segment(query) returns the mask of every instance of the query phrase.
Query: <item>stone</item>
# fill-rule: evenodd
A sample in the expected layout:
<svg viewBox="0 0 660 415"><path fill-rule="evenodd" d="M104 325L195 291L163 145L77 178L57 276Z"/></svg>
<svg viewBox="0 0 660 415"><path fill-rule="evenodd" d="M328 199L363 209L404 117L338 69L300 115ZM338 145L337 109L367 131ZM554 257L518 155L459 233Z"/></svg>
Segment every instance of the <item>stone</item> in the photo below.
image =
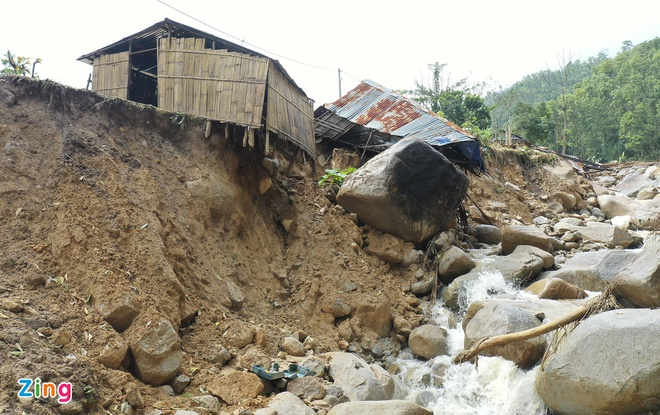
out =
<svg viewBox="0 0 660 415"><path fill-rule="evenodd" d="M553 252L553 247L548 236L543 233L540 229L534 226L513 225L505 228L502 234L502 254L507 255L513 252L518 245L529 245L534 246L551 253Z"/></svg>
<svg viewBox="0 0 660 415"><path fill-rule="evenodd" d="M490 265L491 268L495 269L501 273L505 281L509 282L518 286L523 286L537 277L544 267L545 259L534 253L521 250L517 252L514 252L508 255L496 257Z"/></svg>
<svg viewBox="0 0 660 415"><path fill-rule="evenodd" d="M608 219L619 216L629 216L633 214L636 209L641 205L634 200L622 195L598 195L598 201L600 208Z"/></svg>
<svg viewBox="0 0 660 415"><path fill-rule="evenodd" d="M305 356L305 349L303 343L296 338L292 337L285 337L282 342L281 346L284 352L290 355L295 356Z"/></svg>
<svg viewBox="0 0 660 415"><path fill-rule="evenodd" d="M22 311L23 311L24 307L22 304L16 301L9 299L3 299L2 302L2 307L7 310L14 313L18 313Z"/></svg>
<svg viewBox="0 0 660 415"><path fill-rule="evenodd" d="M219 413L221 409L219 401L215 396L209 395L204 395L200 396L196 396L192 398L192 401L201 407L205 408L213 414Z"/></svg>
<svg viewBox="0 0 660 415"><path fill-rule="evenodd" d="M575 207L577 203L577 199L575 195L567 192L560 191L554 194L555 199L560 203L565 211L570 212Z"/></svg>
<svg viewBox="0 0 660 415"><path fill-rule="evenodd" d="M359 318L362 326L363 327L371 330L381 337L388 337L392 328L392 319L390 303L386 298L377 303L363 303L358 305L353 316Z"/></svg>
<svg viewBox="0 0 660 415"><path fill-rule="evenodd" d="M302 400L292 393L288 392L283 392L276 395L272 398L267 407L255 411L254 415L317 415L314 410L303 403Z"/></svg>
<svg viewBox="0 0 660 415"><path fill-rule="evenodd" d="M127 329L139 312L133 305L130 293L123 296L108 298L101 296L100 298L95 296L95 306L102 318L108 322L116 331L121 333Z"/></svg>
<svg viewBox="0 0 660 415"><path fill-rule="evenodd" d="M337 202L349 212L357 213L360 220L383 232L389 233L417 246L429 240L433 235L437 234L448 221L453 218L455 211L466 196L469 183L468 177L460 171L445 157L425 142L414 138L404 138L388 149L370 160L345 179L337 195Z"/></svg>
<svg viewBox="0 0 660 415"><path fill-rule="evenodd" d="M131 342L128 343L133 356L137 373L141 380L154 386L158 386L168 381L174 377L179 370L182 360L180 340L175 329L168 320L161 320L160 322L147 328L142 334Z"/></svg>
<svg viewBox="0 0 660 415"><path fill-rule="evenodd" d="M58 408L60 414L65 415L79 415L83 413L84 408L81 402L76 400L72 400L67 403L60 404Z"/></svg>
<svg viewBox="0 0 660 415"><path fill-rule="evenodd" d="M225 365L231 358L231 354L220 344L216 345L210 346L204 358L209 362L220 366L221 367Z"/></svg>
<svg viewBox="0 0 660 415"><path fill-rule="evenodd" d="M641 189L637 195L637 200L650 200L655 198L658 193L658 189L654 187L650 188Z"/></svg>
<svg viewBox="0 0 660 415"><path fill-rule="evenodd" d="M145 404L144 399L137 386L135 386L130 388L126 395L126 400L133 408L138 409L143 409Z"/></svg>
<svg viewBox="0 0 660 415"><path fill-rule="evenodd" d="M637 252L626 250L601 250L590 252L579 252L574 255L558 270L541 272L538 279L547 278L559 278L584 290L593 291L600 291L604 290L608 283L611 283L618 271L631 261L637 256Z"/></svg>
<svg viewBox="0 0 660 415"><path fill-rule="evenodd" d="M473 227L476 233L477 242L485 244L491 244L495 245L500 243L502 238L502 231L497 227L492 225L482 224L478 224Z"/></svg>
<svg viewBox="0 0 660 415"><path fill-rule="evenodd" d="M297 396L298 398L310 401L313 400L323 399L326 394L326 386L323 380L316 377L306 376L304 377L291 380L287 385L286 390Z"/></svg>
<svg viewBox="0 0 660 415"><path fill-rule="evenodd" d="M412 330L408 340L409 347L410 347L415 355L422 357L426 359L431 359L437 356L447 354L449 350L447 335L447 331L441 327L429 324L425 324Z"/></svg>
<svg viewBox="0 0 660 415"><path fill-rule="evenodd" d="M476 282L479 278L479 274L476 272L472 272L458 277L444 289L442 296L444 305L448 308L454 311L460 311L461 307L468 307L465 303L465 299L467 292L466 287Z"/></svg>
<svg viewBox="0 0 660 415"><path fill-rule="evenodd" d="M97 361L109 369L118 369L126 356L128 349L128 345L122 337L115 333L115 336L109 335L97 357Z"/></svg>
<svg viewBox="0 0 660 415"><path fill-rule="evenodd" d="M537 316L522 309L513 304L501 304L488 302L474 314L465 327L464 348L468 349L483 337L490 337L518 332L539 326L541 322ZM513 362L521 368L530 368L542 357L545 350L545 338L541 336L523 341L515 342L493 347L482 351L479 355L492 356L500 356Z"/></svg>
<svg viewBox="0 0 660 415"><path fill-rule="evenodd" d="M383 386L386 395L386 399L390 399L394 396L395 390L395 384L394 380L388 371L382 367L376 364L371 364L371 369L374 373L378 382Z"/></svg>
<svg viewBox="0 0 660 415"><path fill-rule="evenodd" d="M618 267L612 280L612 287L617 296L636 307L642 307L655 308L660 307L660 263L657 258L660 258L660 240L656 237L646 242L639 253L627 257L628 261L625 262Z"/></svg>
<svg viewBox="0 0 660 415"><path fill-rule="evenodd" d="M330 352L323 355L328 359L328 374L334 381L334 385L338 386L343 390L345 395L352 401L379 400L384 400L387 396L385 389L367 363L361 358L354 354L342 352Z"/></svg>
<svg viewBox="0 0 660 415"><path fill-rule="evenodd" d="M200 415L200 413L195 411L187 410L176 410L174 413L174 415Z"/></svg>
<svg viewBox="0 0 660 415"><path fill-rule="evenodd" d="M227 281L226 284L228 297L231 304L231 308L237 310L241 309L245 299L244 295L240 288L236 284L231 281Z"/></svg>
<svg viewBox="0 0 660 415"><path fill-rule="evenodd" d="M243 324L232 324L223 336L223 340L228 346L233 347L237 349L242 349L253 342L255 335L255 333L253 329L247 325Z"/></svg>
<svg viewBox="0 0 660 415"><path fill-rule="evenodd" d="M656 183L641 171L636 171L627 175L614 187L614 191L628 197L636 197L639 191L646 187L652 186Z"/></svg>
<svg viewBox="0 0 660 415"><path fill-rule="evenodd" d="M174 378L171 384L171 385L173 389L174 393L178 395L182 393L185 388L190 384L191 380L188 376L181 374Z"/></svg>
<svg viewBox="0 0 660 415"><path fill-rule="evenodd" d="M352 311L352 307L341 297L330 296L326 296L323 300L321 307L322 311L331 315L336 318L344 317L350 315Z"/></svg>
<svg viewBox="0 0 660 415"><path fill-rule="evenodd" d="M463 250L455 246L451 246L448 250L443 253L438 266L439 279L445 284L449 284L457 277L466 273L475 268L476 264L473 259L468 256Z"/></svg>
<svg viewBox="0 0 660 415"><path fill-rule="evenodd" d="M434 283L434 278L424 280L415 282L411 284L410 289L411 293L417 296L423 296L431 293L433 289Z"/></svg>
<svg viewBox="0 0 660 415"><path fill-rule="evenodd" d="M534 283L525 289L524 291L536 295L541 299L559 300L570 299L582 299L587 297L587 293L582 289L559 278L544 278Z"/></svg>
<svg viewBox="0 0 660 415"><path fill-rule="evenodd" d="M660 343L657 338L660 331L660 314L657 310L643 309L620 309L592 315L580 323L553 354L545 360L543 370L537 371L535 384L538 394L549 408L559 414L584 415L600 413L631 414L654 413L660 409L658 394L660 390Z"/></svg>
<svg viewBox="0 0 660 415"><path fill-rule="evenodd" d="M642 230L654 231L660 229L660 199L654 199L643 204L634 211L630 218L630 223L635 227Z"/></svg>
<svg viewBox="0 0 660 415"><path fill-rule="evenodd" d="M433 415L432 411L407 400L385 400L387 401L367 402L350 402L342 403L332 408L327 415L345 415L368 414L406 415Z"/></svg>
<svg viewBox="0 0 660 415"><path fill-rule="evenodd" d="M400 264L403 260L403 247L404 243L402 239L396 237L390 234L380 232L372 228L367 235L364 251L369 254L377 257L388 263L395 264Z"/></svg>
<svg viewBox="0 0 660 415"><path fill-rule="evenodd" d="M396 315L393 319L393 326L395 333L407 338L410 334L413 328L412 324L406 319L400 315Z"/></svg>
<svg viewBox="0 0 660 415"><path fill-rule="evenodd" d="M528 245L519 245L514 249L513 254L528 254L535 255L542 259L543 263L542 268L545 269L551 269L554 265L554 256L550 253L546 251L536 247Z"/></svg>
<svg viewBox="0 0 660 415"><path fill-rule="evenodd" d="M264 387L259 377L253 373L234 370L229 370L213 378L207 386L207 390L213 395L221 399L228 404L235 405L246 399L256 398L261 393Z"/></svg>

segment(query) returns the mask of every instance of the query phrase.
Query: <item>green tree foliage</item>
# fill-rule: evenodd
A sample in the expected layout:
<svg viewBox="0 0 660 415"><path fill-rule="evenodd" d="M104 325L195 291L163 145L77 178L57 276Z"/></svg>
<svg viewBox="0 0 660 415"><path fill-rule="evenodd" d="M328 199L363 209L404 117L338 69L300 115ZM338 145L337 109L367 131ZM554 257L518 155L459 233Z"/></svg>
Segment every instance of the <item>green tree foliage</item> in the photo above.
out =
<svg viewBox="0 0 660 415"><path fill-rule="evenodd" d="M442 116L460 126L467 128L476 127L481 130L487 129L491 124L490 110L481 96L474 92L474 88L468 88L466 78L454 83L450 82L449 76L443 76L447 64L436 63L427 65L431 73L431 81L428 85L416 80L414 90L402 92L413 95L413 99L433 112Z"/></svg>
<svg viewBox="0 0 660 415"><path fill-rule="evenodd" d="M0 61L4 67L0 71L1 74L8 74L37 77L35 73L35 66L42 61L38 58L32 63L30 62L30 58L22 56L16 56L9 51L7 52Z"/></svg>

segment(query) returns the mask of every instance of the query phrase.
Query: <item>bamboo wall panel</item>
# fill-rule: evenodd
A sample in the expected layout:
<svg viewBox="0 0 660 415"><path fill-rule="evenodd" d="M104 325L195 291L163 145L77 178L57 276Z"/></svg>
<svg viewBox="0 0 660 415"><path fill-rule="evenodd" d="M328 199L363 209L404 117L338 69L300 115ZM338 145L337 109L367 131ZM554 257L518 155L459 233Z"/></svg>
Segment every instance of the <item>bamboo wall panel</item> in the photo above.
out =
<svg viewBox="0 0 660 415"><path fill-rule="evenodd" d="M306 152L313 156L315 145L313 107L309 99L292 86L271 62L268 77L267 127L270 130L302 147Z"/></svg>
<svg viewBox="0 0 660 415"><path fill-rule="evenodd" d="M121 52L116 54L103 55L94 59L93 68L92 89L102 95L111 98L115 98L128 99L129 57L128 52Z"/></svg>
<svg viewBox="0 0 660 415"><path fill-rule="evenodd" d="M264 103L269 59L221 50L204 49L204 39L181 38L160 39L158 55L158 106L168 111L187 113L216 120L254 127L260 127Z"/></svg>

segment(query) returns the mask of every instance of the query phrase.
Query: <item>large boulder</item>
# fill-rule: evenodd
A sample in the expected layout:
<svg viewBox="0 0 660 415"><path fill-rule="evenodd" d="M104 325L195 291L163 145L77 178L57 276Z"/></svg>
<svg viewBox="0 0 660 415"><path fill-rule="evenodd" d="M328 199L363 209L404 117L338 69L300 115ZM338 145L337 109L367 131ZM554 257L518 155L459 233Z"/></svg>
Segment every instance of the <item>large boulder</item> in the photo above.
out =
<svg viewBox="0 0 660 415"><path fill-rule="evenodd" d="M466 349L472 346L481 338L518 332L540 326L541 320L538 316L529 312L510 303L495 303L489 302L476 312L465 327L465 333L464 344ZM523 341L509 343L484 350L479 354L490 356L500 356L515 363L522 368L532 367L542 356L545 350L545 338L541 336Z"/></svg>
<svg viewBox="0 0 660 415"><path fill-rule="evenodd" d="M542 368L537 371L536 389L545 404L556 413L561 415L626 414L656 413L660 408L660 342L657 337L660 332L660 311L647 309L621 309L593 315L578 325L553 355L546 359Z"/></svg>
<svg viewBox="0 0 660 415"><path fill-rule="evenodd" d="M244 400L254 398L264 391L264 385L258 376L253 373L235 370L223 370L220 375L212 379L207 386L207 390L212 394L218 397L230 405L234 405Z"/></svg>
<svg viewBox="0 0 660 415"><path fill-rule="evenodd" d="M328 375L334 380L334 384L342 388L346 396L352 401L383 400L387 399L387 391L367 362L355 354L340 352L329 352L324 355L328 360Z"/></svg>
<svg viewBox="0 0 660 415"><path fill-rule="evenodd" d="M634 259L638 254L637 252L628 250L600 250L598 251L577 253L572 257L558 270L542 272L539 278L559 278L584 290L595 291L601 291L605 289L608 283L612 281L619 270Z"/></svg>
<svg viewBox="0 0 660 415"><path fill-rule="evenodd" d="M551 253L554 249L549 237L540 229L534 226L513 225L505 228L502 234L502 254L507 255L513 252L518 245L531 245Z"/></svg>
<svg viewBox="0 0 660 415"><path fill-rule="evenodd" d="M337 196L337 202L348 211L356 213L361 220L377 229L399 237L416 245L426 241L440 230L452 217L467 193L469 179L446 158L423 141L407 137L372 159L359 169L346 178Z"/></svg>
<svg viewBox="0 0 660 415"><path fill-rule="evenodd" d="M607 245L609 247L621 246L625 249L632 244L635 239L627 230L610 224L598 222L589 222L584 226L576 225L571 223L566 220L562 220L552 227L557 232L578 232L582 236L583 240L589 240Z"/></svg>
<svg viewBox="0 0 660 415"><path fill-rule="evenodd" d="M631 216L630 219L630 224L639 229L652 231L655 230L660 229L660 199L655 199L642 204Z"/></svg>
<svg viewBox="0 0 660 415"><path fill-rule="evenodd" d="M606 218L612 218L618 216L630 216L639 207L639 203L629 197L621 195L602 194L598 196L598 201L600 208L605 215Z"/></svg>
<svg viewBox="0 0 660 415"><path fill-rule="evenodd" d="M449 350L447 332L444 328L430 324L426 324L413 329L409 337L409 345L415 355L420 356L426 359L431 359L440 355L447 354Z"/></svg>
<svg viewBox="0 0 660 415"><path fill-rule="evenodd" d="M655 308L660 307L660 262L657 260L660 256L660 241L656 239L648 242L644 245L642 252L624 264L617 271L612 282L613 288L617 295L627 302L637 307L646 307Z"/></svg>
<svg viewBox="0 0 660 415"><path fill-rule="evenodd" d="M170 322L166 320L161 320L158 324L152 325L140 333L131 333L129 344L134 360L136 371L141 380L154 386L158 386L173 378L177 373L183 360L182 356L180 340L176 331Z"/></svg>
<svg viewBox="0 0 660 415"><path fill-rule="evenodd" d="M451 283L455 278L468 272L473 269L476 265L475 261L466 254L462 249L455 246L452 246L443 254L438 264L438 272L440 281L446 284Z"/></svg>
<svg viewBox="0 0 660 415"><path fill-rule="evenodd" d="M432 411L427 409L412 402L404 400L387 400L389 401L367 402L348 402L340 404L332 408L327 415L345 415L368 414L406 415L433 415Z"/></svg>
<svg viewBox="0 0 660 415"><path fill-rule="evenodd" d="M642 169L640 169L625 176L614 188L615 191L629 197L636 197L640 190L657 184L657 182L647 176Z"/></svg>

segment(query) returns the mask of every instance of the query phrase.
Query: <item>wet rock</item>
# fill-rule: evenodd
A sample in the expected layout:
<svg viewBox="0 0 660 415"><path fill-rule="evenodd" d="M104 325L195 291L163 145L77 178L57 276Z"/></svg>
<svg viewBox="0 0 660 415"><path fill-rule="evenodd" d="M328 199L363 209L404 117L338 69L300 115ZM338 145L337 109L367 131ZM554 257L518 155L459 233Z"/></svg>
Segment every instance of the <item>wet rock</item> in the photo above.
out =
<svg viewBox="0 0 660 415"><path fill-rule="evenodd" d="M413 329L409 337L408 343L414 354L422 357L426 359L431 359L437 356L447 354L449 349L447 337L447 331L441 327L429 324L426 324Z"/></svg>
<svg viewBox="0 0 660 415"><path fill-rule="evenodd" d="M593 315L581 322L571 333L558 350L545 360L544 369L537 371L536 388L544 403L555 412L563 414L585 415L599 413L633 414L654 412L660 409L660 404L657 393L660 389L660 344L657 340L657 335L660 331L660 312L648 309L621 309Z"/></svg>
<svg viewBox="0 0 660 415"><path fill-rule="evenodd" d="M553 252L553 247L547 235L542 232L539 228L532 226L513 225L505 228L502 234L502 254L507 255L513 252L518 245L529 245L534 246L551 253Z"/></svg>
<svg viewBox="0 0 660 415"><path fill-rule="evenodd" d="M135 317L139 313L133 304L130 293L123 296L108 298L101 297L95 301L95 306L101 315L116 331L121 333L129 327Z"/></svg>
<svg viewBox="0 0 660 415"><path fill-rule="evenodd" d="M523 250L520 250L505 256L496 257L490 266L500 272L506 281L519 286L522 286L535 279L542 270L545 262L540 256Z"/></svg>
<svg viewBox="0 0 660 415"><path fill-rule="evenodd" d="M310 401L324 398L326 394L326 390L327 386L324 381L316 377L307 376L300 378L291 380L287 385L286 390L292 393L301 399Z"/></svg>
<svg viewBox="0 0 660 415"><path fill-rule="evenodd" d="M629 216L633 214L636 209L641 205L634 200L622 195L598 195L598 203L606 218L611 218L619 216Z"/></svg>
<svg viewBox="0 0 660 415"><path fill-rule="evenodd" d="M445 284L451 283L455 278L468 272L473 269L476 265L473 259L468 256L463 250L455 246L451 246L448 250L443 253L438 266L439 279Z"/></svg>
<svg viewBox="0 0 660 415"><path fill-rule="evenodd" d="M316 415L316 412L311 408L306 405L295 394L288 392L283 392L278 394L271 400L266 408L258 409L253 415Z"/></svg>
<svg viewBox="0 0 660 415"><path fill-rule="evenodd" d="M406 415L433 415L432 411L427 409L412 402L404 400L386 400L388 401L366 402L348 402L340 404L332 408L327 415L345 415L368 414Z"/></svg>
<svg viewBox="0 0 660 415"><path fill-rule="evenodd" d="M411 284L410 289L411 293L417 296L423 296L428 294L432 292L433 287L434 283L434 279L433 278L429 279L423 280Z"/></svg>
<svg viewBox="0 0 660 415"><path fill-rule="evenodd" d="M290 355L295 356L305 356L305 349L303 343L297 339L292 337L285 337L282 342L281 346L284 352Z"/></svg>
<svg viewBox="0 0 660 415"><path fill-rule="evenodd" d="M660 263L657 258L660 258L660 241L656 237L647 242L643 247L641 252L633 256L626 256L627 261L617 268L615 275L612 280L613 291L626 302L637 307L644 307L655 308L660 307Z"/></svg>
<svg viewBox="0 0 660 415"><path fill-rule="evenodd" d="M476 233L476 237L479 243L488 244L499 244L502 239L502 231L498 227L491 225L482 224L474 225L474 229Z"/></svg>
<svg viewBox="0 0 660 415"><path fill-rule="evenodd" d="M395 384L394 380L388 371L382 367L376 364L371 364L371 369L374 373L378 382L383 386L386 395L386 399L390 399L394 396L395 390Z"/></svg>
<svg viewBox="0 0 660 415"><path fill-rule="evenodd" d="M452 283L447 286L443 292L442 298L445 306L454 311L459 311L463 307L467 307L468 304L465 304L465 299L467 292L467 287L479 279L479 274L476 272L472 272L456 278Z"/></svg>
<svg viewBox="0 0 660 415"><path fill-rule="evenodd" d="M538 296L541 299L561 300L566 299L582 299L587 297L587 293L582 289L567 282L559 278L544 278L534 283L525 289L525 291Z"/></svg>
<svg viewBox="0 0 660 415"><path fill-rule="evenodd" d="M371 330L381 337L388 337L392 328L392 319L390 303L387 299L385 299L378 303L363 303L358 305L353 316L356 317L360 320L362 327L366 328Z"/></svg>
<svg viewBox="0 0 660 415"><path fill-rule="evenodd" d="M368 244L364 247L364 251L369 254L377 257L388 263L395 264L400 264L403 260L403 249L404 241L398 237L372 229L367 233L366 243Z"/></svg>
<svg viewBox="0 0 660 415"><path fill-rule="evenodd" d="M137 373L141 380L152 385L157 386L168 381L174 377L179 370L182 360L180 340L175 330L169 321L165 320L161 320L158 324L150 326L135 340L129 341L129 345L134 358Z"/></svg>
<svg viewBox="0 0 660 415"><path fill-rule="evenodd" d="M660 229L660 199L655 199L648 202L637 208L630 218L630 223L639 229L652 231Z"/></svg>
<svg viewBox="0 0 660 415"><path fill-rule="evenodd" d="M369 366L363 359L356 355L350 353L338 352L329 352L324 355L328 360L328 375L334 380L334 384L342 389L347 397L352 401L377 400L384 400L387 396L385 389Z"/></svg>
<svg viewBox="0 0 660 415"><path fill-rule="evenodd" d="M259 377L254 373L232 370L230 370L214 378L207 386L207 391L221 399L228 404L233 405L237 404L243 400L254 398L261 393L264 387Z"/></svg>
<svg viewBox="0 0 660 415"><path fill-rule="evenodd" d="M546 251L533 246L525 245L519 245L514 249L513 254L529 254L537 256L543 260L543 269L548 269L554 267L554 256L550 253Z"/></svg>
<svg viewBox="0 0 660 415"><path fill-rule="evenodd" d="M529 313L514 305L505 303L499 304L488 302L471 318L465 328L464 346L467 350L481 338L518 332L539 326L542 322L536 315ZM545 350L545 338L541 336L523 341L510 343L483 350L479 355L494 356L500 356L513 362L521 368L528 368L534 365L542 356Z"/></svg>
<svg viewBox="0 0 660 415"><path fill-rule="evenodd" d="M347 211L357 213L361 220L377 229L399 237L406 241L417 245L431 238L451 219L467 192L469 179L441 154L421 140L405 138L370 160L364 165L346 178L337 196L337 200Z"/></svg>

